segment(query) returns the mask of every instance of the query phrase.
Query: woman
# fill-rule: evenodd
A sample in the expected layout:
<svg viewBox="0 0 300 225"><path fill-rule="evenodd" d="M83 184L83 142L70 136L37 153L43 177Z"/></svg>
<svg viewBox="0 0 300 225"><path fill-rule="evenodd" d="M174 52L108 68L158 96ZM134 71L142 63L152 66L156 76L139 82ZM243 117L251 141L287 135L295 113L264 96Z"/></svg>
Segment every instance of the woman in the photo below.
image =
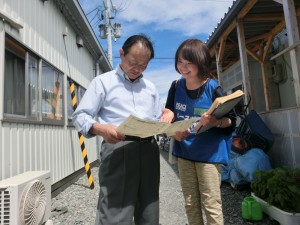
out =
<svg viewBox="0 0 300 225"><path fill-rule="evenodd" d="M209 125L214 127L204 132L197 135L193 127L188 130L182 132L178 132L173 137L175 140L173 149L173 153L178 159L178 165L181 184L185 202L185 206L189 225L204 225L202 212L204 212L208 225L223 225L223 218L220 187L221 181L221 165L228 163L228 153L231 143L231 133L234 131L236 120L234 112L231 112L223 117L218 119L205 113L208 109L216 97L224 95L221 88L218 84L212 77L210 73L210 68L211 60L209 50L205 44L197 39L188 39L182 43L176 51L175 60L175 68L177 72L181 74L182 78L172 83L167 100L166 107L174 112L175 118L175 122L193 117L201 117L199 122L203 125Z"/></svg>

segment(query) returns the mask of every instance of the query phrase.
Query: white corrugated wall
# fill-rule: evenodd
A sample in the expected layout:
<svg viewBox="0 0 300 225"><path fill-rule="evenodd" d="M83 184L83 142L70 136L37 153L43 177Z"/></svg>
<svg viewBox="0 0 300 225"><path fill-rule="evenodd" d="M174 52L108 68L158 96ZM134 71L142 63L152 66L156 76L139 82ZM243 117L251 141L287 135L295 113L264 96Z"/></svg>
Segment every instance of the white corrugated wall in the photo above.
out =
<svg viewBox="0 0 300 225"><path fill-rule="evenodd" d="M287 110L280 110L263 114L260 115L273 134L275 139L274 143L268 154L270 156L271 162L274 167L294 167L300 168L300 112L299 108L292 108Z"/></svg>
<svg viewBox="0 0 300 225"><path fill-rule="evenodd" d="M56 182L78 170L84 166L83 159L81 155L81 149L79 143L78 135L74 128L69 128L57 126L42 125L34 125L15 123L2 123L0 128L1 150L0 149L1 164L0 168L1 174L1 180L30 170L50 170L52 177L52 183ZM93 139L86 139L85 143L89 160L97 160L96 139Z"/></svg>
<svg viewBox="0 0 300 225"><path fill-rule="evenodd" d="M37 54L63 72L65 85L64 94L70 94L68 89L67 76L71 74L71 78L82 86L86 88L94 76L94 71L95 61L89 52L84 48L78 48L76 44L76 34L66 20L53 1L29 0L0 0L0 11L19 23L24 27L19 31L0 21L0 41L0 46L4 46L4 32L6 32ZM0 120L0 156L1 160L0 169L0 180L16 175L29 170L51 170L52 178L52 184L57 182L84 166L83 160L77 132L73 126L67 126L68 122L66 120L64 126L28 124L6 122ZM96 138L85 139L85 143L88 157L90 163L97 160ZM68 66L65 49L63 35L67 30L67 35L65 39L70 65L70 73ZM0 71L0 81L3 82L4 72L4 60L1 60ZM1 84L0 88L1 106L2 109L3 88ZM0 60L4 54L4 49L1 48ZM1 108L0 114L4 112ZM66 95L64 100L66 103Z"/></svg>
<svg viewBox="0 0 300 225"><path fill-rule="evenodd" d="M44 59L48 61L64 72L69 75L68 67L64 43L63 34L68 33L65 38L70 64L71 77L82 85L82 86L87 87L87 86L94 75L94 62L89 52L84 48L78 48L76 44L76 35L67 21L57 7L52 1L45 1L45 3L40 0L0 0L0 2L3 1L4 6L2 11L6 14L14 18L22 24L23 28L19 30L19 35L12 31L13 36L25 44L36 53L41 55Z"/></svg>

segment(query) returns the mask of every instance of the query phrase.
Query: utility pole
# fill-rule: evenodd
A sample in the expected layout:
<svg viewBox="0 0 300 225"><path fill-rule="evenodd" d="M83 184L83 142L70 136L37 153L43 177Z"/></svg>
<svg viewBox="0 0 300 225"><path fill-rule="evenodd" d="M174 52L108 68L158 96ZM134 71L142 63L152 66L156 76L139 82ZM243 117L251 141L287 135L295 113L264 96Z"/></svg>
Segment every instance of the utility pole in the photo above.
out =
<svg viewBox="0 0 300 225"><path fill-rule="evenodd" d="M111 27L110 24L110 5L109 0L105 0L105 11L106 19L105 17L106 22L107 32L107 40L108 54L108 58L112 66L113 66L112 57L112 35L111 35L112 33L110 27Z"/></svg>
<svg viewBox="0 0 300 225"><path fill-rule="evenodd" d="M111 66L113 66L112 55L112 39L113 37L116 42L116 38L120 38L121 34L121 24L117 24L116 22L112 28L111 21L111 20L115 18L113 16L112 18L110 14L111 10L111 5L110 1L112 0L105 0L104 4L105 14L105 24L101 24L99 25L100 33L100 37L103 39L107 39L107 54ZM112 6L112 7L114 11L116 10L114 6Z"/></svg>

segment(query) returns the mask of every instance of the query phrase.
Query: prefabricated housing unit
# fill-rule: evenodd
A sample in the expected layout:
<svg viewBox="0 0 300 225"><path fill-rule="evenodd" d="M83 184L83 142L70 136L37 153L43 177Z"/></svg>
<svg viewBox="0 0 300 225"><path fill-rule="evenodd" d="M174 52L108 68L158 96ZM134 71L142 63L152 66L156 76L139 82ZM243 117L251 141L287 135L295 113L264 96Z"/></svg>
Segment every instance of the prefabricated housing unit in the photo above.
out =
<svg viewBox="0 0 300 225"><path fill-rule="evenodd" d="M71 121L71 115L73 111L69 83L74 81L77 104L90 82L94 77L112 69L108 59L77 0L0 0L0 127L0 180L31 170L51 170L51 184L55 184L84 167L84 164L77 132ZM89 163L97 162L97 138L84 140Z"/></svg>

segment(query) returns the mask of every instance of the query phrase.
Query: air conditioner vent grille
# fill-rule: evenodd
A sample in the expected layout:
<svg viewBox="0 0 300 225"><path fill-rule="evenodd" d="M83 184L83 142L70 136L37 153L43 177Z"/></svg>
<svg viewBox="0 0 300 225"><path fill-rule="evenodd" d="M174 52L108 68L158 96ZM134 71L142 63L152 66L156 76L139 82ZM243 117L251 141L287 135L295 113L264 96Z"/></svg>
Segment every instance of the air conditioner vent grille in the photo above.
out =
<svg viewBox="0 0 300 225"><path fill-rule="evenodd" d="M10 192L5 189L0 189L0 224L3 225L9 225L10 223L10 210L11 206L10 205Z"/></svg>
<svg viewBox="0 0 300 225"><path fill-rule="evenodd" d="M22 225L38 225L42 221L46 207L47 202L46 193L46 189L43 183L37 180L35 180L27 184L24 190L20 206L21 206L20 211L20 220Z"/></svg>
<svg viewBox="0 0 300 225"><path fill-rule="evenodd" d="M51 175L50 171L28 171L17 175L0 181L0 225L39 225L43 224L47 221L48 222L51 215Z"/></svg>

